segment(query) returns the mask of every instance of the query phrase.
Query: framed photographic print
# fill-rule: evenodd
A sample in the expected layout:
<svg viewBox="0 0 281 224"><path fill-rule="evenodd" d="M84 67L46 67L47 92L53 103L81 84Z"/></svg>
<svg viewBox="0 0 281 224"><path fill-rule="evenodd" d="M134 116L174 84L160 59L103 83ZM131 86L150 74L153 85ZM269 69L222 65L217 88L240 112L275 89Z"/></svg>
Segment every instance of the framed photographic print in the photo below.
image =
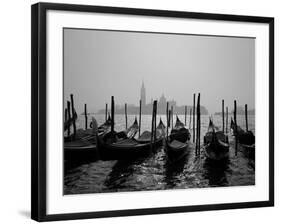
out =
<svg viewBox="0 0 281 224"><path fill-rule="evenodd" d="M273 206L274 199L274 18L143 9L45 3L32 5L32 219L43 221L122 216Z"/></svg>

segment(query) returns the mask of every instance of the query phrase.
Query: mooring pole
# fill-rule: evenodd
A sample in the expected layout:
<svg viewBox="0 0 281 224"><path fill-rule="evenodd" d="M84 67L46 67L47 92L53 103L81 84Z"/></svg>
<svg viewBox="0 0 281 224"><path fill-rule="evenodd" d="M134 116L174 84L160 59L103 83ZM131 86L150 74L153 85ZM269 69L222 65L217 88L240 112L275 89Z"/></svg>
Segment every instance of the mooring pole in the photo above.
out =
<svg viewBox="0 0 281 224"><path fill-rule="evenodd" d="M236 115L237 111L237 104L235 99L234 102L234 116L235 132L235 155L237 155L238 151L238 140L237 125L237 116L236 118L237 114Z"/></svg>
<svg viewBox="0 0 281 224"><path fill-rule="evenodd" d="M71 119L71 114L70 105L70 101L67 101L67 106L68 116L69 122ZM68 136L70 136L70 125L68 125Z"/></svg>
<svg viewBox="0 0 281 224"><path fill-rule="evenodd" d="M191 119L192 113L192 109L190 107L190 113L189 126L189 130L191 130Z"/></svg>
<svg viewBox="0 0 281 224"><path fill-rule="evenodd" d="M197 103L197 121L196 136L196 155L199 155L200 153L200 122L201 124L200 117L200 93L198 94Z"/></svg>
<svg viewBox="0 0 281 224"><path fill-rule="evenodd" d="M169 102L167 102L166 107L166 118L167 126L170 126L169 121L168 123L169 115Z"/></svg>
<svg viewBox="0 0 281 224"><path fill-rule="evenodd" d="M185 106L185 127L187 124L187 106Z"/></svg>
<svg viewBox="0 0 281 224"><path fill-rule="evenodd" d="M155 112L154 126L154 141L156 141L156 130L157 116L157 100L153 103L155 103L155 110L154 114Z"/></svg>
<svg viewBox="0 0 281 224"><path fill-rule="evenodd" d="M168 110L167 124L167 130L166 137L168 140L168 134L170 123L171 114L171 110Z"/></svg>
<svg viewBox="0 0 281 224"><path fill-rule="evenodd" d="M75 114L74 103L73 94L70 95L71 99L71 107L72 111L73 123L73 134L75 140L76 134L76 123Z"/></svg>
<svg viewBox="0 0 281 224"><path fill-rule="evenodd" d="M126 131L128 127L127 124L127 103L125 103L125 125Z"/></svg>
<svg viewBox="0 0 281 224"><path fill-rule="evenodd" d="M198 155L200 155L200 146L201 132L201 113L200 98L200 94L199 92L198 98L199 104L198 102L199 108L198 106L199 113L198 117L199 115L199 127L198 125L199 130L199 134L198 137L199 135L198 140Z"/></svg>
<svg viewBox="0 0 281 224"><path fill-rule="evenodd" d="M155 107L155 103L153 103L152 116L151 131L151 143L150 146L152 151L153 138L154 136L153 132L154 134L154 115Z"/></svg>
<svg viewBox="0 0 281 224"><path fill-rule="evenodd" d="M108 109L108 104L106 102L105 115L105 123L107 121L107 117Z"/></svg>
<svg viewBox="0 0 281 224"><path fill-rule="evenodd" d="M225 126L224 123L225 125L224 120L224 100L222 100L222 131L224 134Z"/></svg>
<svg viewBox="0 0 281 224"><path fill-rule="evenodd" d="M141 122L142 108L142 102L140 99L139 104L139 136L140 138L141 130Z"/></svg>
<svg viewBox="0 0 281 224"><path fill-rule="evenodd" d="M226 135L228 132L228 107L226 107Z"/></svg>
<svg viewBox="0 0 281 224"><path fill-rule="evenodd" d="M111 131L113 134L114 130L114 125L115 119L114 115L115 111L115 107L114 96L112 96L111 99Z"/></svg>
<svg viewBox="0 0 281 224"><path fill-rule="evenodd" d="M85 130L87 130L87 125L88 127L87 122L88 124L87 111L87 104L84 104L84 108L85 122Z"/></svg>
<svg viewBox="0 0 281 224"><path fill-rule="evenodd" d="M173 111L173 106L171 106L171 127L173 130L173 114L174 116Z"/></svg>
<svg viewBox="0 0 281 224"><path fill-rule="evenodd" d="M193 144L195 141L195 94L193 94Z"/></svg>
<svg viewBox="0 0 281 224"><path fill-rule="evenodd" d="M169 102L167 102L166 107L166 126L167 124L166 130L167 134L166 132L168 138L168 132L170 124L169 123Z"/></svg>
<svg viewBox="0 0 281 224"><path fill-rule="evenodd" d="M246 128L247 133L248 131L248 111L247 104L245 104L245 114Z"/></svg>

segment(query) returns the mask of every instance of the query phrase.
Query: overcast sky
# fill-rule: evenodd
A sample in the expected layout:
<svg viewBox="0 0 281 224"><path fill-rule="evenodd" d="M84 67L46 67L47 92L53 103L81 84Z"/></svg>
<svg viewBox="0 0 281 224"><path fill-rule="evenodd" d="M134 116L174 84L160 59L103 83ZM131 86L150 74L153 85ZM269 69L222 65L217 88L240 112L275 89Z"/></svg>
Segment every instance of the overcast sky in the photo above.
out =
<svg viewBox="0 0 281 224"><path fill-rule="evenodd" d="M64 93L65 97L64 102L68 99L70 93L74 93L75 106L78 113L82 113L84 103L88 104L88 111L94 112L104 107L105 103L110 103L110 98L113 94L117 104L138 104L140 97L140 87L143 79L146 88L147 102L152 98L159 98L162 93L169 99L177 100L177 105L192 105L193 93L201 92L201 103L212 113L221 110L221 100L225 98L225 105L232 109L234 99L238 100L238 105L248 104L248 108L254 108L255 102L255 40L250 38L220 37L148 33L68 29L64 29Z"/></svg>

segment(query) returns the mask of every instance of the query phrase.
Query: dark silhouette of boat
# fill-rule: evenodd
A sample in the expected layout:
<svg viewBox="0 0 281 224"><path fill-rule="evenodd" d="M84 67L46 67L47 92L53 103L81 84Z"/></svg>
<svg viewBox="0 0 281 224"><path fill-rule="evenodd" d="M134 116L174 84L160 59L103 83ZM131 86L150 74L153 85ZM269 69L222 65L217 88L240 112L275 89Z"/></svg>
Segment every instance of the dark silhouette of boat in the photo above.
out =
<svg viewBox="0 0 281 224"><path fill-rule="evenodd" d="M176 140L180 141L181 142L185 142L190 140L190 133L188 129L185 126L179 119L177 115L176 117L176 121L175 125L171 131L170 137L171 141Z"/></svg>
<svg viewBox="0 0 281 224"><path fill-rule="evenodd" d="M208 181L209 186L213 187L224 186L228 186L229 183L228 182L227 176L226 174L229 168L229 163L230 163L229 159L219 160L214 160L207 158L204 160L203 169L203 174L202 174Z"/></svg>
<svg viewBox="0 0 281 224"><path fill-rule="evenodd" d="M174 128L172 130L170 135L166 140L166 147L165 149L168 160L171 164L182 159L189 153L189 149L188 151L189 145L190 135L189 131L179 119L178 116L176 122L176 123Z"/></svg>
<svg viewBox="0 0 281 224"><path fill-rule="evenodd" d="M92 129L83 130L81 129L77 130L77 135L80 137L77 137L75 141L65 142L64 145L65 157L68 158L75 157L79 157L83 155L91 156L95 155L95 157L98 155L97 150L97 133L98 135L102 135L107 134L111 124L111 120L110 115L107 120L104 124L97 128L97 123L96 122L94 118L93 119L90 126ZM134 122L127 130L116 133L116 134L119 139L128 139L133 138L138 131L138 123L136 118Z"/></svg>
<svg viewBox="0 0 281 224"><path fill-rule="evenodd" d="M245 149L244 151L250 158L254 158L255 156L255 137L252 131L248 130L248 131L243 130L240 126L237 125L237 133L235 130L235 124L231 117L231 128L234 136L236 136L238 140L238 143Z"/></svg>
<svg viewBox="0 0 281 224"><path fill-rule="evenodd" d="M208 130L205 136L204 137L204 144L206 157L212 160L220 160L227 159L229 155L229 145L228 136L226 136L223 132L218 130L218 128L214 126L213 122L210 118Z"/></svg>
<svg viewBox="0 0 281 224"><path fill-rule="evenodd" d="M163 144L163 140L165 135L165 130L163 130L163 126L161 120L156 129L156 137L155 141L151 142L151 132L145 131L138 139L125 137L125 139L123 135L121 139L118 137L118 133L114 132L109 132L103 135L98 135L97 140L97 144L101 158L104 160L130 160L141 157L147 156Z"/></svg>

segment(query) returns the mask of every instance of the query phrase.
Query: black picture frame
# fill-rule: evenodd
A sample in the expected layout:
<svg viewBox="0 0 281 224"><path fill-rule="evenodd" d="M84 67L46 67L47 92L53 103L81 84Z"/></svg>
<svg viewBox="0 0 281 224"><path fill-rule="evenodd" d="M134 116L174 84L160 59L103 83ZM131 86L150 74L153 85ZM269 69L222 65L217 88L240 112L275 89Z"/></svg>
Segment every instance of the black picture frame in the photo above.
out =
<svg viewBox="0 0 281 224"><path fill-rule="evenodd" d="M263 17L217 14L176 11L169 11L145 9L110 7L82 5L65 4L43 3L32 4L31 23L32 28L31 33L32 48L31 46L31 70L32 80L31 87L32 103L31 107L32 133L31 174L32 178L31 183L31 218L38 221L47 221L79 219L108 217L125 216L154 214L186 212L212 210L248 208L274 206L274 18L268 17ZM211 20L231 21L240 22L249 22L269 24L269 120L269 201L264 201L203 205L189 206L167 207L138 209L92 212L61 214L54 214L50 215L46 214L46 129L47 125L46 120L46 39L46 12L49 10L59 10L81 12L95 12L116 14L165 17L174 18L187 18Z"/></svg>

